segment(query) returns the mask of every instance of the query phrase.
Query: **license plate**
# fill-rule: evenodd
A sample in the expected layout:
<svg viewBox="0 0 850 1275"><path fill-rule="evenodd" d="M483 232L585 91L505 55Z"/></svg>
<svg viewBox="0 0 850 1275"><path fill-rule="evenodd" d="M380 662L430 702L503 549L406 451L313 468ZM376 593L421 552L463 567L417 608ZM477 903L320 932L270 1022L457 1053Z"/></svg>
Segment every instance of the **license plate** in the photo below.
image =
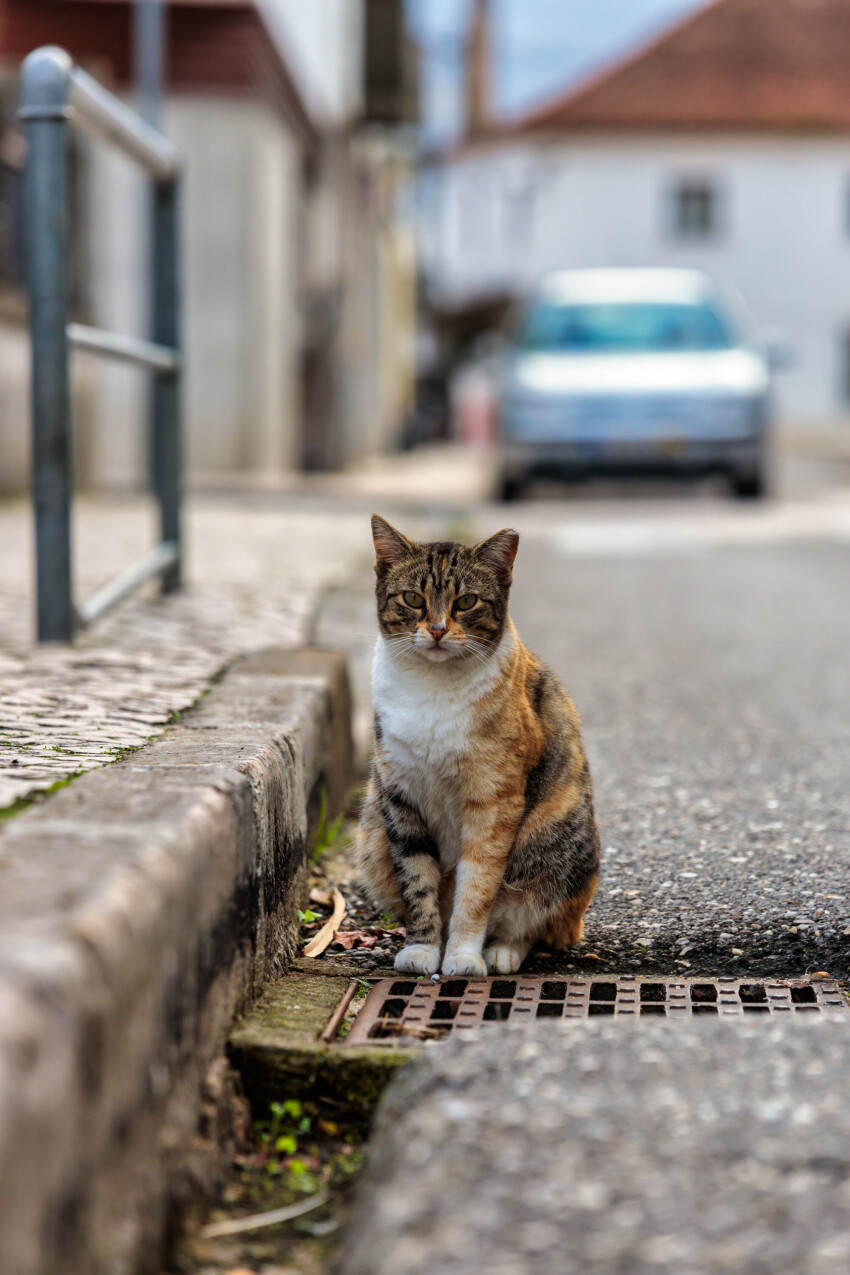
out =
<svg viewBox="0 0 850 1275"><path fill-rule="evenodd" d="M666 459L675 459L682 455L686 449L687 445L687 440L680 437L656 439L654 444L656 452L662 457Z"/></svg>

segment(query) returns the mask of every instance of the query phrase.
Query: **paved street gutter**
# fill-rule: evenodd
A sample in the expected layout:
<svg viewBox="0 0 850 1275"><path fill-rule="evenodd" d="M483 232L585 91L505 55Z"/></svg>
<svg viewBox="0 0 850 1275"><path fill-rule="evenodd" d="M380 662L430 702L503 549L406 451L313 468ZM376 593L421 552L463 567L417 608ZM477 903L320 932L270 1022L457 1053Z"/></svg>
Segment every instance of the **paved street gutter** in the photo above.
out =
<svg viewBox="0 0 850 1275"><path fill-rule="evenodd" d="M531 957L524 970L542 974L619 972L787 977L822 971L846 981L850 975L850 893L848 889L850 802L846 763L850 752L850 673L845 656L850 610L846 584L850 555L845 545L806 543L764 547L736 546L616 557L566 556L553 534L532 523L535 506L510 512L522 533L511 606L520 634L569 686L581 713L594 782L603 849L601 886L586 918L586 941L576 949ZM316 628L319 641L330 647L344 617L358 636L349 643L358 748L368 749L370 706L369 670L375 625L370 573L366 569L329 600ZM386 971L392 963L355 950L339 958L362 974ZM504 520L504 511L493 511L474 528L475 536L493 532Z"/></svg>
<svg viewBox="0 0 850 1275"><path fill-rule="evenodd" d="M541 973L784 977L822 971L846 980L850 922L847 767L850 684L844 652L850 616L847 545L813 540L766 545L693 545L688 549L574 553L557 533L532 524L532 508L511 515L523 534L511 607L520 633L568 684L582 712L604 844L602 882L587 918L587 939L578 949L533 957L524 969ZM842 1275L850 1268L850 1135L845 1094L847 1023L661 1023L641 1018L632 1027L593 1022L482 1029L478 1038L436 1045L393 1082L379 1110L376 1135L336 1269L346 1275L459 1275L484 1269L506 1275L744 1272L760 1275ZM329 641L339 614L366 631L374 610L365 574L347 587L318 633ZM353 949L332 959L363 978L388 973L392 952ZM368 639L364 639L354 684L368 694ZM500 509L475 529L485 535L505 521Z"/></svg>
<svg viewBox="0 0 850 1275"><path fill-rule="evenodd" d="M243 660L180 722L123 762L93 772L4 825L0 840L0 1269L22 1274L87 1275L94 1270L155 1270L172 1200L186 1190L204 1078L222 1050L234 1016L257 994L268 976L285 971L296 942L295 910L307 857L308 830L325 794L329 811L340 809L350 786L350 706L342 657L322 653L269 651Z"/></svg>

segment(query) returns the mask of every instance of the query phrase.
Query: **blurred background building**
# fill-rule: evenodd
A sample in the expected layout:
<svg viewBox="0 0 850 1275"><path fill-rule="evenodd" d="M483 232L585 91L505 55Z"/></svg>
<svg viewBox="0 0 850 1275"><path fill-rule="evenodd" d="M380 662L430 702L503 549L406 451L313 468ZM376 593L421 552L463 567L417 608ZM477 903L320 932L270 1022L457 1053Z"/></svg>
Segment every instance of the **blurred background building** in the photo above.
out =
<svg viewBox="0 0 850 1275"><path fill-rule="evenodd" d="M514 0L167 0L166 130L187 155L183 233L188 477L194 485L280 483L299 470L339 469L370 456L451 432L450 393L459 366L487 362L518 298L547 270L584 266L695 266L711 271L740 291L762 333L784 341L794 361L774 387L780 416L798 427L844 429L850 418L850 76L844 50L850 36L849 0ZM133 0L0 0L0 491L26 488L29 442L21 190L23 141L14 124L19 61L39 43L60 43L105 84L133 98ZM133 334L144 331L144 210L138 176L122 159L75 140L72 297L75 318ZM138 372L74 358L76 467L79 483L92 488L139 486L144 474L144 383Z"/></svg>
<svg viewBox="0 0 850 1275"><path fill-rule="evenodd" d="M423 178L422 255L434 323L444 347L452 351L501 321L511 303L542 273L556 268L610 266L697 266L716 273L739 290L763 332L781 332L794 354L793 365L776 386L780 411L800 424L836 423L850 417L850 68L844 53L850 39L850 4L845 0L715 0L695 6L648 39L642 34L550 99L518 114L500 110L492 97L498 29L510 16L507 5L478 0L467 7L467 34L463 52L465 125L459 135L432 150ZM651 16L652 4L633 3L632 12Z"/></svg>
<svg viewBox="0 0 850 1275"><path fill-rule="evenodd" d="M167 0L164 129L187 157L182 232L185 296L187 469L190 482L275 481L290 470L336 467L396 443L411 409L416 257L411 211L409 127L416 115L416 64L399 0ZM133 0L0 0L0 490L20 490L27 484L29 433L20 177L24 147L14 124L17 70L24 55L41 44L59 44L107 86L131 98L133 81ZM72 309L76 319L121 331L144 335L145 206L138 175L123 159L81 139L74 146ZM144 475L144 383L136 372L75 357L75 464L79 483L94 488L139 485Z"/></svg>

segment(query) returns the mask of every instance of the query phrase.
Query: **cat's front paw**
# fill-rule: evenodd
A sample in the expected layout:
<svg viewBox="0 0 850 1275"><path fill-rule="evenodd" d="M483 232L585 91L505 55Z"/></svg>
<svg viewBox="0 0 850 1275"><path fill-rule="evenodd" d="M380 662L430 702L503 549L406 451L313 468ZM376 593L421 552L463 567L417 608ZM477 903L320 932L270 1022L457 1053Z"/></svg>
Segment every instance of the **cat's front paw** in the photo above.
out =
<svg viewBox="0 0 850 1275"><path fill-rule="evenodd" d="M440 964L440 946L432 944L414 943L402 948L397 954L394 961L394 966L396 970L403 973L422 974L430 975L436 973Z"/></svg>
<svg viewBox="0 0 850 1275"><path fill-rule="evenodd" d="M490 973L509 974L517 973L528 950L525 946L506 943L494 943L485 949L484 954L487 969Z"/></svg>
<svg viewBox="0 0 850 1275"><path fill-rule="evenodd" d="M474 951L459 949L453 952L447 950L442 966L442 975L447 976L458 976L485 977L487 973L486 963L482 955Z"/></svg>

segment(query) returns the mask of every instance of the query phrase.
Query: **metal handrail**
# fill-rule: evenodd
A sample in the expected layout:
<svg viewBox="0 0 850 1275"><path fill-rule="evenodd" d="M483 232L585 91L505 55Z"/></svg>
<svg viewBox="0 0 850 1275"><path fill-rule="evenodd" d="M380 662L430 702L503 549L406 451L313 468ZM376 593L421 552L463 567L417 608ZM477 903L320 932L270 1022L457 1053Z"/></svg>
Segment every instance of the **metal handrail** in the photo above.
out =
<svg viewBox="0 0 850 1275"><path fill-rule="evenodd" d="M164 593L179 588L181 580L180 475L180 373L177 206L182 163L178 149L74 63L66 51L49 45L32 52L22 64L19 118L28 137L25 188L30 238L28 260L32 354L33 488L36 518L37 624L39 641L71 641L76 627L89 623L150 577L160 575ZM161 543L76 609L73 602L70 524L71 488L71 416L69 358L71 346L149 369L153 374L150 411L152 482L160 507ZM68 321L68 194L67 131L72 124L114 144L148 170L153 182L151 213L152 289L151 340L143 340Z"/></svg>
<svg viewBox="0 0 850 1275"><path fill-rule="evenodd" d="M141 339L122 335L77 323L68 323L67 328L68 342L75 348L109 357L160 372L173 374L180 370L181 358L179 351Z"/></svg>

